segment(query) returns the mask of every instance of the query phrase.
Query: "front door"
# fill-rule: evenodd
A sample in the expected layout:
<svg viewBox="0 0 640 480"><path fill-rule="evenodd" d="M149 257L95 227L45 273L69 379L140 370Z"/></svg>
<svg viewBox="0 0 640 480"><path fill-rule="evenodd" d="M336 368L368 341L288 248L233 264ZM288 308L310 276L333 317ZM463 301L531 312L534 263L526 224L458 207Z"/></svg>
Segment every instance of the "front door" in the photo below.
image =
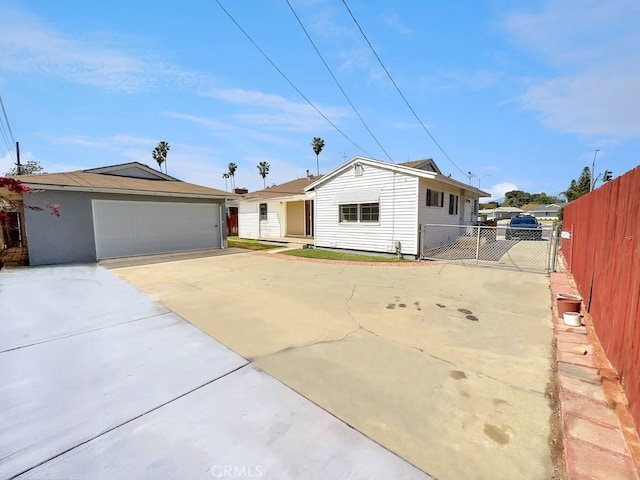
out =
<svg viewBox="0 0 640 480"><path fill-rule="evenodd" d="M314 200L305 200L305 236L313 236L314 234L313 230Z"/></svg>

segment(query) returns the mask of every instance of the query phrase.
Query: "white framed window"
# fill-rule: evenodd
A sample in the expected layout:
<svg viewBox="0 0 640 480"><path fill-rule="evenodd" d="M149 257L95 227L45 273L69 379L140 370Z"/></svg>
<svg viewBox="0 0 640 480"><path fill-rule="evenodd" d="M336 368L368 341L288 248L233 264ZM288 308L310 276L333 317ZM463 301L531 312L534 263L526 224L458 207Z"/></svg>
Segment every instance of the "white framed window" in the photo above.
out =
<svg viewBox="0 0 640 480"><path fill-rule="evenodd" d="M349 204L339 205L339 223L375 223L379 222L379 203L365 203L361 204Z"/></svg>
<svg viewBox="0 0 640 480"><path fill-rule="evenodd" d="M259 206L259 219L260 221L267 220L268 218L268 208L266 203L260 203Z"/></svg>
<svg viewBox="0 0 640 480"><path fill-rule="evenodd" d="M459 195L449 194L449 214L452 215L457 215L458 213L459 199Z"/></svg>
<svg viewBox="0 0 640 480"><path fill-rule="evenodd" d="M349 222L358 222L358 204L349 204L347 205L339 205L339 219L340 223Z"/></svg>
<svg viewBox="0 0 640 480"><path fill-rule="evenodd" d="M437 190L427 189L426 194L426 206L437 207L444 207L444 193Z"/></svg>
<svg viewBox="0 0 640 480"><path fill-rule="evenodd" d="M365 204L360 204L360 222L379 222L379 203L369 203Z"/></svg>

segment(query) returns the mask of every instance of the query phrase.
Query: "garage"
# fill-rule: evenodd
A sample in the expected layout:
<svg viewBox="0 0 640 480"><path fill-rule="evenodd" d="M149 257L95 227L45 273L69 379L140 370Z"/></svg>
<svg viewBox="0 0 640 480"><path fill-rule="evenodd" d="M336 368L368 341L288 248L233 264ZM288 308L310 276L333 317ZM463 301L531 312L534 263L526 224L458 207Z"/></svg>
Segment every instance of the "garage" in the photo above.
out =
<svg viewBox="0 0 640 480"><path fill-rule="evenodd" d="M226 248L226 218L224 214L228 200L236 200L236 195L209 187L188 183L137 162L131 162L79 171L20 176L20 180L33 190L23 194L24 203L37 209L25 208L23 237L29 265L46 265L95 262L104 259L221 248ZM36 209L46 210L48 205L57 205L61 216L52 216Z"/></svg>
<svg viewBox="0 0 640 480"><path fill-rule="evenodd" d="M180 203L129 201L92 200L97 260L101 259L215 248L220 248L222 243L220 225L220 207L216 204Z"/></svg>

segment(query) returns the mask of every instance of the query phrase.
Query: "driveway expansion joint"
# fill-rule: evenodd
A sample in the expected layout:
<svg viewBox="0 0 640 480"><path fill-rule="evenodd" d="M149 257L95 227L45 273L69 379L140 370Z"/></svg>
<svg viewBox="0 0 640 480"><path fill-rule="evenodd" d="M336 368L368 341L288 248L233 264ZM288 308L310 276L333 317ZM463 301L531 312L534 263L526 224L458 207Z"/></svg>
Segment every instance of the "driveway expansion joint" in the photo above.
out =
<svg viewBox="0 0 640 480"><path fill-rule="evenodd" d="M12 476L11 479L21 476L35 469L40 466L93 441L113 431L126 425L151 413L206 386L230 375L235 373L251 364L247 362L215 378L185 392L173 398L124 421L97 434L85 440L81 441L70 447Z"/></svg>
<svg viewBox="0 0 640 480"><path fill-rule="evenodd" d="M10 348L0 351L0 354L21 349L35 346L48 343L59 340L82 335L116 327L129 324L143 320L165 315L172 314L172 313L168 308L167 311L134 319L90 329L83 330L67 334L56 336L56 337L38 341Z"/></svg>

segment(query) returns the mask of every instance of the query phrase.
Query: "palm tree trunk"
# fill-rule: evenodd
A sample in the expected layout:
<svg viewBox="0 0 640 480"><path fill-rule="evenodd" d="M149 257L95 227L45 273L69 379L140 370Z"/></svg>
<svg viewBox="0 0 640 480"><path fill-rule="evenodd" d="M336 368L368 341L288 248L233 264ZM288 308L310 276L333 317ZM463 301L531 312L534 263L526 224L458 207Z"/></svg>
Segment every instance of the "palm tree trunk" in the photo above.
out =
<svg viewBox="0 0 640 480"><path fill-rule="evenodd" d="M319 177L319 155L316 155L317 161L317 174Z"/></svg>

